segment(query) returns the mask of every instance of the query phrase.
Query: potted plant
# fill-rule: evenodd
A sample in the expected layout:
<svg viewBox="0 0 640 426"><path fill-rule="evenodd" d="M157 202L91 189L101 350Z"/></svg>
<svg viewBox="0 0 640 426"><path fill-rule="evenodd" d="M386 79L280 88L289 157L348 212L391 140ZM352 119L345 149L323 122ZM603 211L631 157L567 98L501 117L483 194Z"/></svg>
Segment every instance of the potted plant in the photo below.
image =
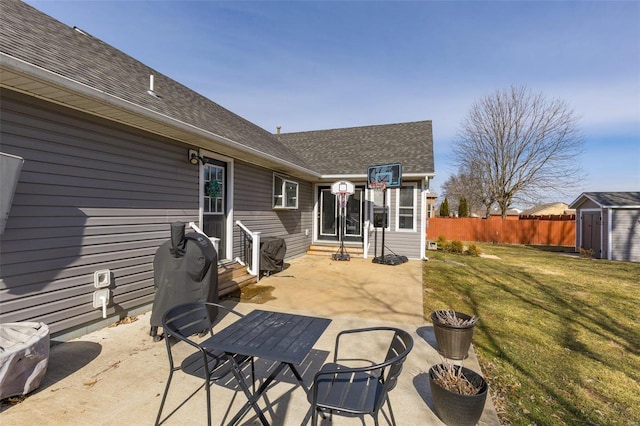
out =
<svg viewBox="0 0 640 426"><path fill-rule="evenodd" d="M431 315L431 319L433 326L439 353L445 358L456 360L461 360L466 358L472 341L473 330L478 318L476 316L472 316L452 310L436 310Z"/></svg>
<svg viewBox="0 0 640 426"><path fill-rule="evenodd" d="M481 375L463 366L444 362L433 366L429 369L429 379L432 398L435 413L446 425L455 426L475 426L483 413L488 391L488 384Z"/></svg>

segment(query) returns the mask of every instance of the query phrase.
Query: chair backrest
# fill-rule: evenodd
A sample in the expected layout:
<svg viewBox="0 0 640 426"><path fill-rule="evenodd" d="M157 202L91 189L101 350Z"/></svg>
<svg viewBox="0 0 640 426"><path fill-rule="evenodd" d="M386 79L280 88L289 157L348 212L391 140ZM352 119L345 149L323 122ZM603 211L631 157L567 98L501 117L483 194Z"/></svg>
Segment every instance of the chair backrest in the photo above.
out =
<svg viewBox="0 0 640 426"><path fill-rule="evenodd" d="M211 330L214 320L217 314L217 307L211 304L202 302L189 302L191 303L180 304L169 309L163 314L162 321L165 334L173 336L182 340L187 340L188 336Z"/></svg>
<svg viewBox="0 0 640 426"><path fill-rule="evenodd" d="M387 353L384 364L387 364L384 380L384 386L382 394L385 394L395 388L399 376L402 371L403 364L407 357L413 346L413 338L409 333L401 329L394 329L394 334ZM384 404L384 398L382 398L378 401L378 405Z"/></svg>

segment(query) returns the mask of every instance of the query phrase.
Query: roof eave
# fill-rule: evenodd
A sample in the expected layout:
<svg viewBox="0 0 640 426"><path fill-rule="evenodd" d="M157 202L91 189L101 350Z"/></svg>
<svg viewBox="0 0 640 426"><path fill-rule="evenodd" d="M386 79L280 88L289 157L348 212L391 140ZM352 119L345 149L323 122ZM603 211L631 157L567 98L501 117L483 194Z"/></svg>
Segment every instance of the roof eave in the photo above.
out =
<svg viewBox="0 0 640 426"><path fill-rule="evenodd" d="M324 174L320 176L321 180L325 181L346 179L366 181L367 177L367 173L362 173L360 174ZM435 177L435 173L403 173L402 176L403 179L413 179L411 180L420 179L426 181Z"/></svg>
<svg viewBox="0 0 640 426"><path fill-rule="evenodd" d="M304 179L318 179L321 175L314 171L265 153L204 129L189 124L104 92L32 64L0 52L0 86L93 115L176 140L190 146L194 146L218 152L231 157L240 157L245 161L261 166L285 172Z"/></svg>
<svg viewBox="0 0 640 426"><path fill-rule="evenodd" d="M590 200L596 204L601 208L605 209L639 209L640 205L605 205L601 203L592 197L590 197L587 193L583 193L575 199L569 206L569 208L575 209L578 205L582 203L582 198L586 198Z"/></svg>

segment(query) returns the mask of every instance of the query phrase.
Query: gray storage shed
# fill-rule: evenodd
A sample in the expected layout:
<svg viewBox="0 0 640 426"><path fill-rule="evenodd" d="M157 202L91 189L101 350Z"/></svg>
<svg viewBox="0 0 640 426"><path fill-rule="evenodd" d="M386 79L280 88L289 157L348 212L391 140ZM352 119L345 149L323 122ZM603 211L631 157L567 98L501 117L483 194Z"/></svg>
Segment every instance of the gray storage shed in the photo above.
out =
<svg viewBox="0 0 640 426"><path fill-rule="evenodd" d="M594 258L624 261L640 262L640 192L584 192L570 204L570 208L576 209L576 249L592 249Z"/></svg>

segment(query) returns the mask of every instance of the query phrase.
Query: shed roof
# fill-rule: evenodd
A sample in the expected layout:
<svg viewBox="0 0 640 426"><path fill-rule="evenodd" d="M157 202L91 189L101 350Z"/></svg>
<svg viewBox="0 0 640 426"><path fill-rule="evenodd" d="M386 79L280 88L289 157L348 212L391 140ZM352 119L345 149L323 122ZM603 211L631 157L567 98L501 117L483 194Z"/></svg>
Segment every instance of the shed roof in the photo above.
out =
<svg viewBox="0 0 640 426"><path fill-rule="evenodd" d="M402 174L434 174L432 121L422 121L324 130L279 134L280 140L323 175L333 175L355 173L366 174L368 166L383 164L402 163Z"/></svg>
<svg viewBox="0 0 640 426"><path fill-rule="evenodd" d="M570 204L569 208L577 208L587 199L589 199L600 206L602 208L640 208L640 192L584 192L575 200Z"/></svg>

